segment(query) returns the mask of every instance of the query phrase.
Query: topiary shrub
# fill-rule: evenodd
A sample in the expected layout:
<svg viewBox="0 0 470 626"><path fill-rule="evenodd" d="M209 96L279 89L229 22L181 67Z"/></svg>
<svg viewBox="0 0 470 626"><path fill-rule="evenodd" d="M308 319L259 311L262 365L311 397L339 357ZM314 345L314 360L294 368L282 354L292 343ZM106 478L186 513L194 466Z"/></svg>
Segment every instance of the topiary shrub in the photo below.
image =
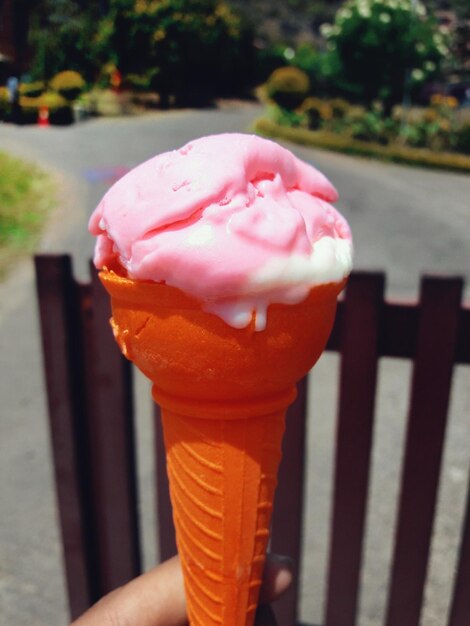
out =
<svg viewBox="0 0 470 626"><path fill-rule="evenodd" d="M332 119L333 115L333 111L330 103L314 97L309 97L305 99L300 110L306 115L308 122L308 127L314 130L318 129L323 123Z"/></svg>
<svg viewBox="0 0 470 626"><path fill-rule="evenodd" d="M73 122L73 116L71 107L69 101L63 96L61 94L50 91L41 95L38 100L39 106L45 106L49 109L50 121L54 124L69 124Z"/></svg>
<svg viewBox="0 0 470 626"><path fill-rule="evenodd" d="M21 122L26 124L30 123L34 123L37 121L39 108L38 103L39 97L20 96L19 103L21 110Z"/></svg>
<svg viewBox="0 0 470 626"><path fill-rule="evenodd" d="M336 120L343 120L349 112L350 108L350 104L345 100L341 98L334 98L329 100L329 104L331 108L332 117Z"/></svg>
<svg viewBox="0 0 470 626"><path fill-rule="evenodd" d="M50 87L68 101L72 101L78 97L85 87L85 82L81 75L77 72L72 70L66 70L55 75L50 82Z"/></svg>
<svg viewBox="0 0 470 626"><path fill-rule="evenodd" d="M49 120L51 124L64 125L73 123L73 115L71 107L69 103L64 97L57 93L53 92L46 92L40 96L35 98L27 96L20 96L20 104L22 115L22 123L36 123L38 118L40 107L47 107L49 114Z"/></svg>
<svg viewBox="0 0 470 626"><path fill-rule="evenodd" d="M8 91L6 87L0 87L0 120L6 120L8 116L10 109L10 105L8 97Z"/></svg>
<svg viewBox="0 0 470 626"><path fill-rule="evenodd" d="M19 90L20 96L25 96L33 98L38 97L45 91L45 84L42 80L29 83L20 83Z"/></svg>
<svg viewBox="0 0 470 626"><path fill-rule="evenodd" d="M297 108L302 104L310 89L310 81L308 75L300 69L293 67L283 67L274 71L269 78L266 85L266 90L269 98L283 108L292 110Z"/></svg>

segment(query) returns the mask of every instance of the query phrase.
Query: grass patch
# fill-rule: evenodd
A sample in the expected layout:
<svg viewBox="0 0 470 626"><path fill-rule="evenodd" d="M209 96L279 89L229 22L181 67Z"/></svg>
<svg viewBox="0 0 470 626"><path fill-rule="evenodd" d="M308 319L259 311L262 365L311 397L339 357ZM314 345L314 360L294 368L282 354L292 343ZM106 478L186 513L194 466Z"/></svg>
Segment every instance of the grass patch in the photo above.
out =
<svg viewBox="0 0 470 626"><path fill-rule="evenodd" d="M448 152L437 152L422 148L414 148L392 144L384 145L357 140L346 136L324 131L314 131L301 128L291 128L282 126L264 118L255 121L254 128L255 132L268 137L288 140L303 145L320 148L352 155L378 158L385 161L460 172L470 172L470 156Z"/></svg>
<svg viewBox="0 0 470 626"><path fill-rule="evenodd" d="M37 167L19 159L0 152L0 279L4 277L8 268L21 257L31 253L37 244L44 221L48 212L53 207L54 189L51 177Z"/></svg>

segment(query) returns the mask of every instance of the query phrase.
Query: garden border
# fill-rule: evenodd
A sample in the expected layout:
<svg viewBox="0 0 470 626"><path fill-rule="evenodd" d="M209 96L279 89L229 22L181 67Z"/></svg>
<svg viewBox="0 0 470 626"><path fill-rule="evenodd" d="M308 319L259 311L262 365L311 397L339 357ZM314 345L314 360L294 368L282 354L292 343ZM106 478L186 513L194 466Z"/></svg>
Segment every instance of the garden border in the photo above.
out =
<svg viewBox="0 0 470 626"><path fill-rule="evenodd" d="M256 133L267 137L288 140L299 144L357 156L370 157L375 157L385 161L459 172L470 172L470 156L458 153L442 152L434 152L428 149L415 148L393 145L384 145L352 139L346 136L324 131L314 131L303 128L294 128L282 126L265 118L258 118L254 123L253 128Z"/></svg>

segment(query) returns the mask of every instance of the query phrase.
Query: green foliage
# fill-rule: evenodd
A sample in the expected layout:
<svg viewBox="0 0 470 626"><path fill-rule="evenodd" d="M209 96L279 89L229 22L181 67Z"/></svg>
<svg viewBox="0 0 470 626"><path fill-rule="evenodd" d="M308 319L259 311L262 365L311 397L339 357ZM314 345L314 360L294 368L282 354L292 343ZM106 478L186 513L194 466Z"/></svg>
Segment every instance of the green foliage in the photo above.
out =
<svg viewBox="0 0 470 626"><path fill-rule="evenodd" d="M20 83L19 90L20 95L31 97L37 97L41 95L44 91L46 87L44 81L37 81L29 83Z"/></svg>
<svg viewBox="0 0 470 626"><path fill-rule="evenodd" d="M125 85L135 92L147 92L151 91L153 82L155 78L156 71L149 70L142 74L134 74L132 73L125 75L124 80Z"/></svg>
<svg viewBox="0 0 470 626"><path fill-rule="evenodd" d="M39 114L39 110L43 107L47 107L49 114L49 119L52 124L64 125L72 123L73 119L72 111L69 102L60 94L53 91L43 93L40 97L21 96L19 102L21 109L21 118L23 123L36 123Z"/></svg>
<svg viewBox="0 0 470 626"><path fill-rule="evenodd" d="M269 98L281 107L287 109L293 110L300 106L308 93L310 89L310 81L307 74L298 68L292 67L283 67L274 71L269 78L266 84L266 90Z"/></svg>
<svg viewBox="0 0 470 626"><path fill-rule="evenodd" d="M362 141L375 142L385 145L397 137L398 127L397 121L390 117L384 115L384 111L378 102L370 110L352 110L345 116L344 120L347 132L351 137Z"/></svg>
<svg viewBox="0 0 470 626"><path fill-rule="evenodd" d="M313 130L320 128L323 123L332 119L333 115L333 111L331 105L326 101L313 97L307 97L303 103L301 109L306 116L308 121L308 127Z"/></svg>
<svg viewBox="0 0 470 626"><path fill-rule="evenodd" d="M285 43L276 43L264 45L256 51L255 68L254 82L258 85L265 82L272 73L277 69L285 66L289 63L288 58L290 49Z"/></svg>
<svg viewBox="0 0 470 626"><path fill-rule="evenodd" d="M63 96L67 101L72 101L78 97L85 87L85 82L80 73L72 70L65 70L55 75L51 80L49 84L51 89Z"/></svg>
<svg viewBox="0 0 470 626"><path fill-rule="evenodd" d="M326 78L335 89L350 99L370 103L379 98L384 104L389 111L392 104L402 100L405 90L417 89L427 81L437 77L442 63L449 51L445 36L441 33L434 18L428 15L423 3L410 0L348 0L337 13L333 25L323 25L322 32L327 40L328 50L323 60L323 72Z"/></svg>
<svg viewBox="0 0 470 626"><path fill-rule="evenodd" d="M339 98L334 98L328 101L331 108L332 118L336 120L343 120L346 116L350 110L350 104L346 100Z"/></svg>
<svg viewBox="0 0 470 626"><path fill-rule="evenodd" d="M290 64L304 71L309 75L313 74L316 70L318 62L318 52L314 46L306 42L300 44L294 51L293 56L289 60Z"/></svg>
<svg viewBox="0 0 470 626"><path fill-rule="evenodd" d="M256 60L256 68L255 83L258 84L264 83L275 70L287 66L293 66L299 68L312 78L316 77L320 60L320 56L313 45L305 42L294 48L284 43L277 43L265 46L257 51Z"/></svg>
<svg viewBox="0 0 470 626"><path fill-rule="evenodd" d="M459 120L456 111L457 101L452 97L437 95L432 98L432 104L429 108L413 109L394 107L392 116L387 114L381 102L375 101L370 108L351 104L341 99L326 100L310 96L305 99L302 104L294 110L279 106L267 109L269 119L282 126L298 127L303 126L315 131L320 130L364 143L368 142L383 145L408 146L414 148L425 148L434 151L453 151L468 152L469 131L470 123Z"/></svg>
<svg viewBox="0 0 470 626"><path fill-rule="evenodd" d="M0 277L4 274L7 267L16 261L19 256L29 252L33 249L37 239L46 214L52 205L53 193L51 181L47 175L34 166L0 152Z"/></svg>
<svg viewBox="0 0 470 626"><path fill-rule="evenodd" d="M59 93L52 91L48 91L39 96L36 100L38 107L46 107L52 112L54 112L69 106L67 99Z"/></svg>
<svg viewBox="0 0 470 626"><path fill-rule="evenodd" d="M322 130L314 131L303 128L291 128L279 125L268 119L259 119L255 125L255 131L265 136L291 141L301 144L353 155L376 158L392 162L464 172L470 172L470 156L445 152L437 152L426 149L419 149L395 144L389 145L381 145L377 143L366 142L354 139L344 134L338 134Z"/></svg>
<svg viewBox="0 0 470 626"><path fill-rule="evenodd" d="M10 106L8 98L8 91L6 87L0 87L0 120L4 120L7 119L10 110Z"/></svg>
<svg viewBox="0 0 470 626"><path fill-rule="evenodd" d="M276 104L271 104L268 108L267 112L268 116L273 122L282 126L293 127L306 127L308 120L304 112L287 109L281 107Z"/></svg>
<svg viewBox="0 0 470 626"><path fill-rule="evenodd" d="M453 147L457 151L469 155L470 155L470 123L466 123L456 131Z"/></svg>
<svg viewBox="0 0 470 626"><path fill-rule="evenodd" d="M38 0L34 3L31 19L31 42L33 50L33 60L30 70L33 77L46 81L62 70L75 70L81 73L90 83L93 79L96 72L95 48L94 43L99 16L99 3L87 3L85 8L82 3L71 0Z"/></svg>
<svg viewBox="0 0 470 626"><path fill-rule="evenodd" d="M218 0L111 0L109 13L100 24L96 42L101 64L112 63L125 75L151 75L151 86L165 97L174 93L182 98L189 93L200 92L221 93L235 91L248 83L252 64L252 42L251 33L241 18L223 2Z"/></svg>

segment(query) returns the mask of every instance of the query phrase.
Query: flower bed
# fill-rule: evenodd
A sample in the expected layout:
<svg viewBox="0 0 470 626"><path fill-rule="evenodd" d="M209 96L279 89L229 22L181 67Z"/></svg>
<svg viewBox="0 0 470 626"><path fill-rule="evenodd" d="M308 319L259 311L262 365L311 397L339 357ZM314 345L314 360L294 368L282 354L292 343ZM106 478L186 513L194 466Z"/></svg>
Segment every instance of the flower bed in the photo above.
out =
<svg viewBox="0 0 470 626"><path fill-rule="evenodd" d="M363 141L324 130L314 131L304 128L295 128L283 126L265 118L256 120L254 127L255 132L268 137L287 140L304 145L360 156L378 158L386 161L455 171L470 172L470 156L449 152L438 152L423 148L415 148L394 144L382 145L378 143Z"/></svg>

